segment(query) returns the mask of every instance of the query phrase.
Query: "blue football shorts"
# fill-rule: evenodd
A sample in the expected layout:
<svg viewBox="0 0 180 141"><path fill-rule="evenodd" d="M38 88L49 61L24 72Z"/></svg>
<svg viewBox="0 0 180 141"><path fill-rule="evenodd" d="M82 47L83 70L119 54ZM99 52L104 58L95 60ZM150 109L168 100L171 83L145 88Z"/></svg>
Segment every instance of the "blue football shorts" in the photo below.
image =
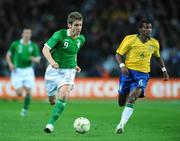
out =
<svg viewBox="0 0 180 141"><path fill-rule="evenodd" d="M149 78L149 74L147 73L145 73L133 70L128 69L129 73L129 75L120 74L119 82L120 80L119 87L119 91L118 89L119 94L128 94L132 91L137 88L142 88L143 91L141 95L140 96L140 97L144 97L145 96L144 91L147 85Z"/></svg>

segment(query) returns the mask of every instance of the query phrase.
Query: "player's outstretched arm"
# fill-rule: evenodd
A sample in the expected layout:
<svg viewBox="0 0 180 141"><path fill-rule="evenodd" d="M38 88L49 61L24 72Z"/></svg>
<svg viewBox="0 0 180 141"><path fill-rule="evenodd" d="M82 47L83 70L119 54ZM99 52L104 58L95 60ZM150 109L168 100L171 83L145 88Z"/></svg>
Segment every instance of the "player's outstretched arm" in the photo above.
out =
<svg viewBox="0 0 180 141"><path fill-rule="evenodd" d="M59 67L58 63L54 61L54 60L51 55L50 50L47 46L44 46L42 50L42 52L45 57L50 64L54 69L58 69Z"/></svg>
<svg viewBox="0 0 180 141"><path fill-rule="evenodd" d="M160 57L155 57L155 59L160 67L161 67L163 74L164 81L167 81L169 79L169 75L165 66L163 59Z"/></svg>

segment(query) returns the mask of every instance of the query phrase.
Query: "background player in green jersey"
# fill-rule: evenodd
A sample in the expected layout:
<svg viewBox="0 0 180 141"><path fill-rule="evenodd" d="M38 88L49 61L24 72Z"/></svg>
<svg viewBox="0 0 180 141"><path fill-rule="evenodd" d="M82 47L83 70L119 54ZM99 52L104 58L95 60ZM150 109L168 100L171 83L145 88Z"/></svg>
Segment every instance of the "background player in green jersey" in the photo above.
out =
<svg viewBox="0 0 180 141"><path fill-rule="evenodd" d="M53 107L52 115L47 124L44 130L46 133L50 133L54 130L54 126L55 122L59 117L59 116L63 111L65 107L67 98L73 88L74 82L74 80L76 72L80 72L81 70L77 63L77 55L79 50L83 45L85 41L85 40L84 36L80 34L82 29L83 18L81 14L78 12L71 12L68 16L67 22L68 26L68 29L63 29L55 32L52 36L45 44L42 51L45 57L49 63L50 64L47 68L45 74L45 84L50 104L53 105L55 104L54 109ZM57 95L57 100L55 103L56 97L56 93Z"/></svg>
<svg viewBox="0 0 180 141"><path fill-rule="evenodd" d="M38 46L33 42L31 40L30 41L32 32L31 29L24 29L22 33L22 38L19 40L14 41L10 46L6 55L6 57L10 71L11 71L11 78L12 84L15 89L18 96L23 96L21 95L25 94L23 110L22 108L21 112L21 116L25 116L27 113L28 108L30 103L31 95L32 88L34 87L34 79L35 81L34 71L32 67L32 63L39 63L40 61L40 54Z"/></svg>

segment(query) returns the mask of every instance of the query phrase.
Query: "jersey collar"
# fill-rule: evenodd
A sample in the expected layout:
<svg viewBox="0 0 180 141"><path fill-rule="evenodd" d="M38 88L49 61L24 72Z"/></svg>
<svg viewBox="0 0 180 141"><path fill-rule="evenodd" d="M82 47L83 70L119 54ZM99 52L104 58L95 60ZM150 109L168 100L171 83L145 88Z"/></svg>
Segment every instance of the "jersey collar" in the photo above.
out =
<svg viewBox="0 0 180 141"><path fill-rule="evenodd" d="M137 37L142 43L142 40L140 38L140 34L138 32ZM151 40L151 37L148 37L148 39L145 43L150 40Z"/></svg>
<svg viewBox="0 0 180 141"><path fill-rule="evenodd" d="M70 35L70 31L71 30L67 29L67 36L68 36L72 37ZM79 34L76 38L80 36Z"/></svg>
<svg viewBox="0 0 180 141"><path fill-rule="evenodd" d="M22 45L24 42L24 41L21 37L20 42ZM28 45L32 44L31 43L31 41L28 41Z"/></svg>
<svg viewBox="0 0 180 141"><path fill-rule="evenodd" d="M71 30L67 29L67 36L70 36L70 31Z"/></svg>

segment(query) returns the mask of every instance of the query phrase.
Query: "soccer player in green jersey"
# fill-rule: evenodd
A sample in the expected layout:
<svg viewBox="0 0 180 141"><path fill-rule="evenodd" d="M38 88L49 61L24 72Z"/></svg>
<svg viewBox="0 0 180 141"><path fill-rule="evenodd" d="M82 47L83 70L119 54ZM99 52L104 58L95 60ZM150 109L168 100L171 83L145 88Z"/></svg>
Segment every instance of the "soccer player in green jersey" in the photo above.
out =
<svg viewBox="0 0 180 141"><path fill-rule="evenodd" d="M22 33L22 38L13 42L12 43L9 48L6 55L6 59L8 63L9 68L11 72L11 78L12 84L18 96L23 96L21 95L25 94L24 103L24 105L21 111L21 116L23 116L27 115L27 111L30 103L31 97L31 93L32 89L34 86L34 79L35 81L34 71L32 67L32 63L39 63L40 61L40 54L39 50L38 45L30 40L32 32L31 29L26 28L28 29L24 29Z"/></svg>
<svg viewBox="0 0 180 141"><path fill-rule="evenodd" d="M76 72L80 72L81 70L77 63L77 55L79 50L83 45L85 41L85 37L81 34L83 19L81 13L77 12L71 12L68 16L67 22L68 28L69 29L62 29L55 32L51 37L45 44L42 51L45 57L49 63L50 64L47 68L45 74L45 84L50 104L55 106L54 107L52 111L52 114L44 130L47 134L53 132L55 123L58 118L63 111L66 105L66 100L68 96L73 88L75 76ZM57 100L55 103L56 97L57 94Z"/></svg>

